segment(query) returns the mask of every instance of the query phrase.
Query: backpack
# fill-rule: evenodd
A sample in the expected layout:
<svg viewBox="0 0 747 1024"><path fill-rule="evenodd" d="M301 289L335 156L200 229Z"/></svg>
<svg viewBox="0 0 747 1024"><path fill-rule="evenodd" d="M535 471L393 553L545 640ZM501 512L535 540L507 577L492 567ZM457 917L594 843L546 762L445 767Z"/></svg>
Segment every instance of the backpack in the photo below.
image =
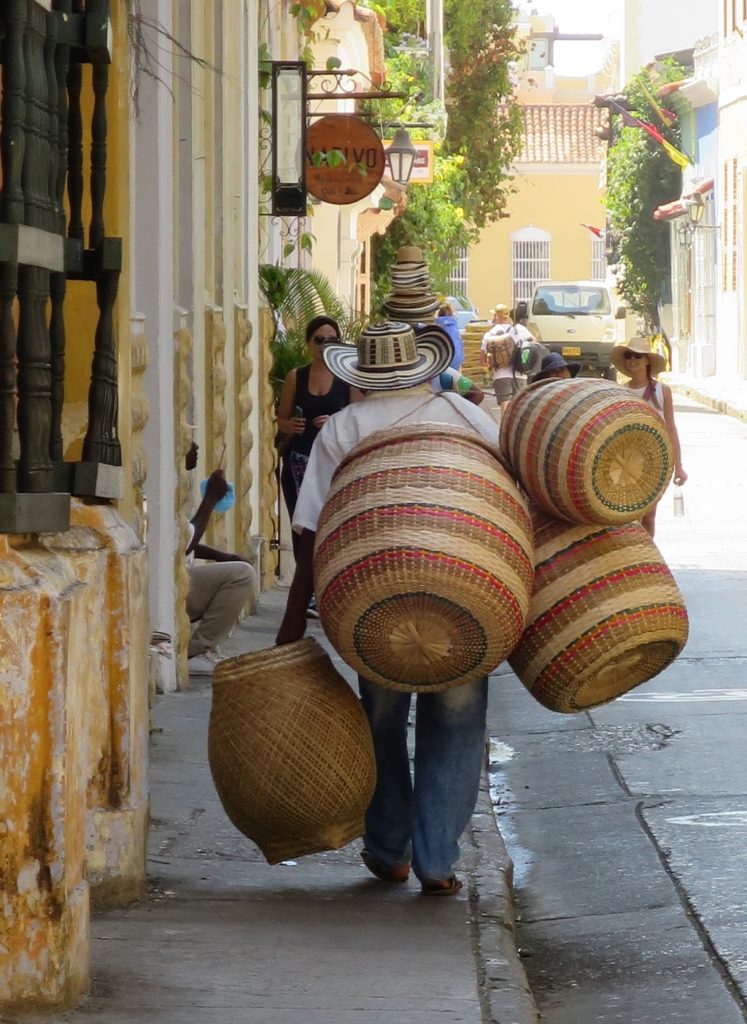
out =
<svg viewBox="0 0 747 1024"><path fill-rule="evenodd" d="M487 344L486 349L489 365L492 370L504 369L512 366L516 347L516 343L511 333L507 333L489 338Z"/></svg>
<svg viewBox="0 0 747 1024"><path fill-rule="evenodd" d="M543 356L549 351L543 345L532 339L526 338L515 345L511 363L514 373L530 376L540 371Z"/></svg>

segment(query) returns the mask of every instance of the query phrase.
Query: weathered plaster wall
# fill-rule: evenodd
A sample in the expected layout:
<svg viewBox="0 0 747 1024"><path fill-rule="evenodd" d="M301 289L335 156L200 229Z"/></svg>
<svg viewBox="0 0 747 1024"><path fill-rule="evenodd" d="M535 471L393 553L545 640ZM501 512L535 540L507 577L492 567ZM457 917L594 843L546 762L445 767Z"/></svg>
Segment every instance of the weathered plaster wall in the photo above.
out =
<svg viewBox="0 0 747 1024"><path fill-rule="evenodd" d="M114 508L74 501L69 532L37 538L0 536L0 886L0 1006L70 1003L87 987L89 966L89 890L104 903L125 903L141 895L145 877L145 836L147 824L147 650L148 628L145 551L139 539Z"/></svg>

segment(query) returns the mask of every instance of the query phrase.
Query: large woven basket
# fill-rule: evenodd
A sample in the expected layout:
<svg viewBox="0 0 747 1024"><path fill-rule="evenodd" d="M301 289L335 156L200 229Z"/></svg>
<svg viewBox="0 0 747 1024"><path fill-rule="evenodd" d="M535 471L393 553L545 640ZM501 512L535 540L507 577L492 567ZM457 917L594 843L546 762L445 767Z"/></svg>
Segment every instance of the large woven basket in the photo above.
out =
<svg viewBox="0 0 747 1024"><path fill-rule="evenodd" d="M315 640L309 639L221 661L215 669L208 739L209 763L218 795L231 822L257 845L270 863L342 846L364 832L364 815L375 787L375 764L370 730L358 699Z"/></svg>
<svg viewBox="0 0 747 1024"><path fill-rule="evenodd" d="M637 523L608 526L570 525L539 514L534 514L536 555L535 584L527 626L518 645L509 658L510 665L533 696L546 707L557 712L577 712L606 702L654 677L677 657L688 639L688 620L685 605L675 582L648 533Z"/></svg>
<svg viewBox="0 0 747 1024"><path fill-rule="evenodd" d="M601 523L623 523L638 520L660 500L674 469L673 449L664 420L645 402L611 382L586 378L541 382L523 390L510 403L501 421L501 452L534 502L550 515L572 522Z"/></svg>
<svg viewBox="0 0 747 1024"><path fill-rule="evenodd" d="M315 591L324 630L341 657L365 678L404 692L436 691L471 682L495 669L519 640L528 608L532 576L531 525L525 500L497 459L495 450L470 430L445 424L423 423L396 427L370 435L345 458L335 474L318 526L314 562Z"/></svg>

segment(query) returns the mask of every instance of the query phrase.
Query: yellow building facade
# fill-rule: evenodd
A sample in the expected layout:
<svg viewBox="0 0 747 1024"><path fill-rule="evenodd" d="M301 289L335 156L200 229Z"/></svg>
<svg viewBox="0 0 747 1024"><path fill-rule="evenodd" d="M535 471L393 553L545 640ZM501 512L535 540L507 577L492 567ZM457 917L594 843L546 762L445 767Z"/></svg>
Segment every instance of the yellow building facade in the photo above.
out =
<svg viewBox="0 0 747 1024"><path fill-rule="evenodd" d="M525 47L524 65L518 69L515 96L523 117L523 132L520 152L513 167L515 193L509 197L505 217L488 225L467 255L467 293L483 319L498 302L514 307L517 301L528 299L535 282L542 280L605 278L604 242L588 229L604 230L603 181L604 144L599 135L604 130L606 114L592 104L595 95L606 91L615 74L614 66L584 78L559 77L552 66L552 39L557 30L552 16L530 16L516 26Z"/></svg>
<svg viewBox="0 0 747 1024"><path fill-rule="evenodd" d="M32 1L3 5L3 136L2 229L19 237L18 256L2 265L0 295L3 352L15 346L18 371L8 391L17 417L10 450L2 434L3 459L11 451L16 468L2 471L0 541L0 849L0 1008L72 1003L88 985L90 904L123 904L139 897L144 887L147 816L148 653L147 561L144 544L142 430L148 411L140 388L147 352L132 331L129 312L130 269L124 242L129 235L129 65L125 9L91 0L82 14L68 18L71 32L82 31L87 12L103 30L74 52L59 42L60 14ZM33 75L57 39L57 74Z"/></svg>

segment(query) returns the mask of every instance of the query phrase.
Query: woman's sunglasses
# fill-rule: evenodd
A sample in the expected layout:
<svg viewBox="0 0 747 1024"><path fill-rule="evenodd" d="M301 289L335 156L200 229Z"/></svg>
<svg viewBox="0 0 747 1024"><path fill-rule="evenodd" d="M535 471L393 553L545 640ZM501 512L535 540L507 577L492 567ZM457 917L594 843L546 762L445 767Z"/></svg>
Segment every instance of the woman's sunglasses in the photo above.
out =
<svg viewBox="0 0 747 1024"><path fill-rule="evenodd" d="M628 350L623 353L623 357L625 360L634 359L644 358L646 353L640 353Z"/></svg>
<svg viewBox="0 0 747 1024"><path fill-rule="evenodd" d="M339 341L339 336L335 335L333 336L329 336L313 335L310 340L320 345L326 343Z"/></svg>

